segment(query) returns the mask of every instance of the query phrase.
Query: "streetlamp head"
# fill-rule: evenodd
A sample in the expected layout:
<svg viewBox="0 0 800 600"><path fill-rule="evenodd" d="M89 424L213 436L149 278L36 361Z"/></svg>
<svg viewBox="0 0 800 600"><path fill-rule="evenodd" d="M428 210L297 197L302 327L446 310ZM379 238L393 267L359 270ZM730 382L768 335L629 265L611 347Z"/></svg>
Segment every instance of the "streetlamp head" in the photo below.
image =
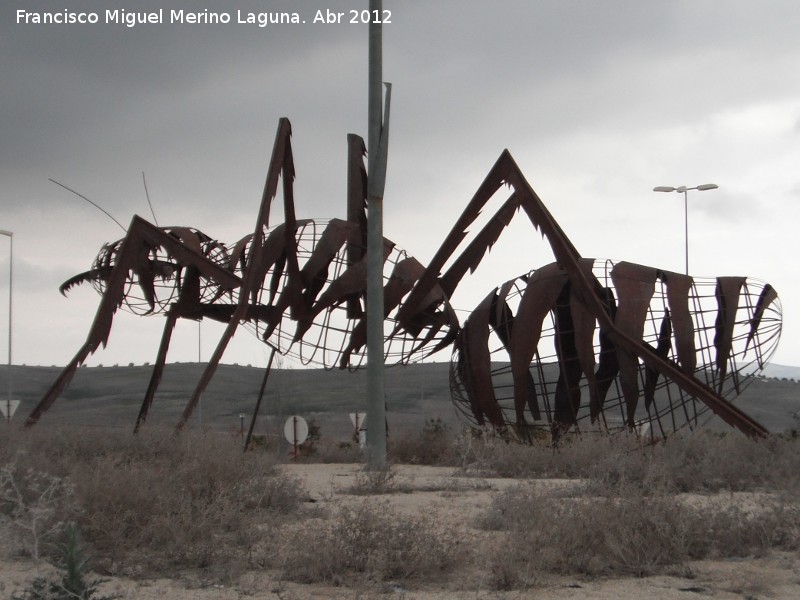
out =
<svg viewBox="0 0 800 600"><path fill-rule="evenodd" d="M658 192L673 192L684 193L689 190L694 190L705 191L709 190L718 189L718 185L712 183L708 183L692 187L682 186L678 187L664 186L658 186L653 188L653 191Z"/></svg>
<svg viewBox="0 0 800 600"><path fill-rule="evenodd" d="M0 235L11 237L13 237L13 232L6 230L0 230Z"/></svg>

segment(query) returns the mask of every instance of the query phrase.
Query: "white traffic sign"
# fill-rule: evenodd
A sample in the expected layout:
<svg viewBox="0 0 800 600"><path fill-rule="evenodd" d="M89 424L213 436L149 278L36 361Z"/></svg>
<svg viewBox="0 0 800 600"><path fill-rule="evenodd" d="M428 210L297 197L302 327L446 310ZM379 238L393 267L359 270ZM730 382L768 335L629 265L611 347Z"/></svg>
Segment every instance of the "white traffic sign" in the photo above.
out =
<svg viewBox="0 0 800 600"><path fill-rule="evenodd" d="M367 412L357 412L355 413L350 413L349 415L355 429L354 438L359 442L359 447L363 450L366 446L366 420Z"/></svg>
<svg viewBox="0 0 800 600"><path fill-rule="evenodd" d="M0 412L5 419L9 420L12 418L20 403L20 400L0 400Z"/></svg>
<svg viewBox="0 0 800 600"><path fill-rule="evenodd" d="M296 416L292 416L287 419L284 428L284 433L288 442L294 446L298 446L304 442L307 439L309 431L307 423L302 417Z"/></svg>
<svg viewBox="0 0 800 600"><path fill-rule="evenodd" d="M359 412L355 413L349 413L350 419L354 427L357 431L365 428L366 418L366 412Z"/></svg>

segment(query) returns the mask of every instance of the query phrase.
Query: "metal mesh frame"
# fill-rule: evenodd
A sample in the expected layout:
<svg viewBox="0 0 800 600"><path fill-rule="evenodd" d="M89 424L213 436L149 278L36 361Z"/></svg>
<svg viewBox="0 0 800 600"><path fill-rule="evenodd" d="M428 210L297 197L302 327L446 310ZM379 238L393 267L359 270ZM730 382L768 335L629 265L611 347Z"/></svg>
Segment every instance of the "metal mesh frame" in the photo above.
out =
<svg viewBox="0 0 800 600"><path fill-rule="evenodd" d="M180 296L186 267L177 260L162 246L149 247L143 268L128 270L125 283L121 308L138 316L153 315L164 315ZM230 250L226 245L193 228L180 228L181 231L189 231L204 258L221 267L228 268L230 261ZM94 261L90 273L109 273L116 264L124 238L103 246ZM223 294L218 284L210 278L200 276L199 303L209 304L219 301ZM93 287L101 296L105 293L107 285L106 278L97 276L87 279ZM152 290L153 307L148 300L148 289ZM170 233L173 228L166 227L165 232Z"/></svg>
<svg viewBox="0 0 800 600"><path fill-rule="evenodd" d="M777 299L768 306L756 329L752 330L758 302L766 284L751 278L744 279L736 311L732 350L723 371L717 368L716 321L719 313L718 278L694 278L689 295L689 305L693 323L697 362L692 375L728 399L735 397L746 387L775 351L781 333L781 306ZM496 329L507 325L502 322L493 327L490 342L492 386L505 423L504 434L521 441L549 435L557 425L554 415L555 392L560 373L555 343L556 323L552 309L545 319L534 359L529 369L541 407L540 420L536 421L531 411L526 409L526 425L521 425L516 418L509 352L497 336ZM664 377L658 378L652 403L638 402L634 417L636 432L653 438L664 437L684 427L695 429L711 415L710 408ZM590 431L619 431L627 428L628 409L617 376L611 385L598 418L592 420L588 403L589 394L587 377L583 376L577 388L581 400L572 430L578 433ZM481 426L473 408L468 370L459 367L463 360L461 347L456 345L451 359L450 378L453 403L461 419L473 427ZM658 280L645 319L643 342L653 347L658 344L661 324L668 311L667 289L663 281ZM610 274L614 264L608 260L594 260L592 273L603 287L615 290ZM531 272L510 282L512 288L506 299L511 310L515 313ZM646 381L646 366L639 360L638 389L644 389ZM599 329L595 329L594 350L596 359L600 356ZM670 344L667 360L678 363L674 344Z"/></svg>

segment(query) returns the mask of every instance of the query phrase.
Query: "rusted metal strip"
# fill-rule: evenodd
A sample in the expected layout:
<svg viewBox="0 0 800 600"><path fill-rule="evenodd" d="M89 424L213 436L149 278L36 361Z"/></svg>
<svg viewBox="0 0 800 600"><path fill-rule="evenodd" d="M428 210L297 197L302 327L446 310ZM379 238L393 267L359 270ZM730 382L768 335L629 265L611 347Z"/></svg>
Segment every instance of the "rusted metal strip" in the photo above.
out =
<svg viewBox="0 0 800 600"><path fill-rule="evenodd" d="M498 332L505 331L505 333L498 333L499 337L504 340L504 346L508 348L514 317L507 302L507 298L509 293L514 286L515 281L511 280L502 285L498 290L494 317L493 318L493 326Z"/></svg>
<svg viewBox="0 0 800 600"><path fill-rule="evenodd" d="M559 377L556 385L554 409L554 434L558 435L558 428L565 430L576 423L581 394L579 384L582 373L575 341L575 330L570 307L570 286L569 281L562 290L555 304L555 344L559 367Z"/></svg>
<svg viewBox="0 0 800 600"><path fill-rule="evenodd" d="M717 282L716 294L718 305L718 311L715 326L715 333L714 344L716 351L716 367L718 375L718 392L721 392L727 372L728 361L731 355L733 338L733 333L735 326L741 288L745 281L745 277L718 277Z"/></svg>
<svg viewBox="0 0 800 600"><path fill-rule="evenodd" d="M339 219L332 219L328 224L314 247L311 254L300 272L302 281L304 305L308 308L312 306L318 295L328 281L328 269L339 251L349 238L358 229L353 224Z"/></svg>
<svg viewBox="0 0 800 600"><path fill-rule="evenodd" d="M631 339L642 340L647 313L655 288L657 270L653 268L626 262L620 262L611 270L611 277L618 294L619 302L614 323L616 328ZM638 354L625 348L619 348L618 355L620 384L625 398L627 423L630 427L634 426L639 394L638 372L639 368Z"/></svg>
<svg viewBox="0 0 800 600"><path fill-rule="evenodd" d="M226 290L232 290L241 286L242 280L230 271L215 263L203 255L183 245L176 239L138 216L134 216L129 229L128 239L133 239L135 244L144 242L148 248L162 247L179 263L184 266L195 266L203 277L215 281ZM130 233L135 229L134 234Z"/></svg>
<svg viewBox="0 0 800 600"><path fill-rule="evenodd" d="M510 223L519 207L519 200L513 194L490 219L484 227L443 276L439 282L447 297L451 297L453 293L467 271L474 272L482 260L485 254L489 252L501 234Z"/></svg>
<svg viewBox="0 0 800 600"><path fill-rule="evenodd" d="M676 352L679 363L687 375L693 375L696 368L697 361L695 339L695 328L690 311L689 300L694 280L688 275L660 270L660 277L666 282L667 297L671 315L671 320Z"/></svg>
<svg viewBox="0 0 800 600"><path fill-rule="evenodd" d="M579 301L577 295L570 293L569 302L569 309L574 327L574 343L580 369L587 380L590 402L590 410L595 410L599 405L595 372L594 338L597 322L594 316L584 303ZM579 264L587 276L592 276L592 268L594 264L594 259L582 259Z"/></svg>
<svg viewBox="0 0 800 600"><path fill-rule="evenodd" d="M767 308L778 298L777 292L773 289L771 285L766 284L762 290L758 300L756 306L751 322L745 349L749 348L754 339ZM759 350L757 357L759 368L763 369L764 366L761 352Z"/></svg>
<svg viewBox="0 0 800 600"><path fill-rule="evenodd" d="M490 311L495 297L495 290L480 303L472 313L470 319L466 322L462 331L468 366L471 375L470 384L473 388L472 392L481 409L482 413L486 415L493 426L502 429L505 425L502 413L497 403L491 376L491 357L488 347Z"/></svg>
<svg viewBox="0 0 800 600"><path fill-rule="evenodd" d="M407 294L424 271L424 266L413 257L409 257L397 263L384 289L384 315L388 316L400 303L403 297ZM366 334L367 324L366 319L360 319L351 333L349 341L340 358L340 369L348 368L352 353L360 350L366 343ZM396 329L389 337L393 337L397 333Z"/></svg>
<svg viewBox="0 0 800 600"><path fill-rule="evenodd" d="M447 327L446 333L432 349L426 353L426 356L430 356L452 345L458 334L459 330L459 322L455 312L449 302L444 302L443 305L444 310L435 312L431 315L420 315L424 318L429 329L425 337L417 343L409 354L410 357L421 351L431 343L442 328Z"/></svg>
<svg viewBox="0 0 800 600"><path fill-rule="evenodd" d="M282 224L271 231L264 244L262 251L253 267L260 275L259 279L263 280L271 268L272 271L268 302L270 309L268 318L264 320L265 330L262 336L264 340L268 339L280 323L285 313L302 289L302 283L300 273L295 271L294 275L286 275L287 280L276 303L275 300L280 284L284 277L287 253L285 245L287 236L286 232L287 224ZM251 291L251 305L255 306L262 302L262 288L257 283ZM296 221L295 230L290 234L293 240L297 234L297 229L307 224L309 221ZM244 313L239 320L247 320Z"/></svg>
<svg viewBox="0 0 800 600"><path fill-rule="evenodd" d="M349 239L347 254L347 265L351 266L363 258L366 252L367 244L367 174L363 159L366 154L366 149L364 141L360 136L353 134L348 134L347 138L348 154L347 167L347 220L354 228Z"/></svg>
<svg viewBox="0 0 800 600"><path fill-rule="evenodd" d="M242 272L246 268L247 256L247 249L248 245L253 238L253 234L248 234L236 242L230 255L228 268L231 272L235 272L237 269Z"/></svg>
<svg viewBox="0 0 800 600"><path fill-rule="evenodd" d="M567 275L556 263L552 263L533 272L528 281L517 309L514 328L509 341L509 349L514 387L514 403L518 422L526 404L534 419L539 421L541 417L535 390L530 384L529 373L530 365L537 348L541 334L544 319L550 312L567 281Z"/></svg>
<svg viewBox="0 0 800 600"><path fill-rule="evenodd" d="M596 404L590 406L590 413L591 423L595 422L603 408L609 390L619 372L619 364L616 346L610 338L606 329L608 324L601 322L599 329L599 341L600 349L597 370L595 376L597 389ZM616 299L613 292L610 288L602 288L602 304L604 312L609 315L611 322L615 320L617 308Z"/></svg>
<svg viewBox="0 0 800 600"><path fill-rule="evenodd" d="M351 295L363 293L366 289L367 261L368 257L366 256L361 261L346 269L342 275L331 283L321 295L312 309L307 314L304 319L298 322L295 334L294 341L298 340L307 332L316 316ZM394 242L384 238L383 261L384 263L394 247Z"/></svg>
<svg viewBox="0 0 800 600"><path fill-rule="evenodd" d="M209 241L209 238L193 228L180 226L171 226L169 227L163 228L168 234L177 238L183 245L199 254L203 254L202 246L203 242Z"/></svg>
<svg viewBox="0 0 800 600"><path fill-rule="evenodd" d="M504 152L495 164L485 179L428 265L428 270L414 288L404 304L397 317L400 322L404 323L409 320L409 316L419 311L423 300L437 282L438 276L442 271L445 264L465 238L467 229L480 213L481 209L502 184L508 168L507 157L511 156Z"/></svg>
<svg viewBox="0 0 800 600"><path fill-rule="evenodd" d="M475 387L472 383L472 374L469 363L469 353L466 343L466 336L468 335L463 328L459 333L454 342L454 349L457 360L456 369L459 381L463 384L463 389L467 396L472 414L475 418L477 424L481 427L485 426L486 422L486 417L483 412L481 405L476 396ZM468 328L468 321L463 327ZM453 382L451 376L451 387Z"/></svg>
<svg viewBox="0 0 800 600"><path fill-rule="evenodd" d="M665 361L668 357L671 349L672 323L669 311L668 309L662 318L657 345L655 349L656 353ZM648 410L655 399L655 391L660 373L659 370L648 366L645 370L645 381L644 390L645 406Z"/></svg>
<svg viewBox="0 0 800 600"><path fill-rule="evenodd" d="M66 296L69 291L75 286L85 283L95 281L107 281L111 274L113 267L109 266L98 267L71 277L60 285L59 290L62 295Z"/></svg>
<svg viewBox="0 0 800 600"><path fill-rule="evenodd" d="M257 237L269 227L269 219L271 203L277 193L277 187L281 176L289 177L290 183L294 178L295 173L291 159L291 147L290 143L291 133L291 124L287 118L280 118L263 192L255 229ZM286 160L287 156L289 160L288 165Z"/></svg>

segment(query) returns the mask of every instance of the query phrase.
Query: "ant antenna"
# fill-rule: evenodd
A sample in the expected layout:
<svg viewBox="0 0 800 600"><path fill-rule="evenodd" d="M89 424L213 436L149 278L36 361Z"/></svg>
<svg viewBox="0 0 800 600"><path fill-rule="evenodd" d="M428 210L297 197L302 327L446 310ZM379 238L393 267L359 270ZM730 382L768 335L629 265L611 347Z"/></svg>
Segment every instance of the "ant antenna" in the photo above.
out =
<svg viewBox="0 0 800 600"><path fill-rule="evenodd" d="M72 189L61 183L49 177L49 181L50 181L74 194L86 201L95 207L102 212L118 225L126 234L128 230L116 219L104 209L100 206L85 196Z"/></svg>
<svg viewBox="0 0 800 600"><path fill-rule="evenodd" d="M156 226L159 226L158 222L153 209L152 203L151 203L147 186L144 172L142 172L142 176L144 188L147 200L150 210L152 216Z"/></svg>

